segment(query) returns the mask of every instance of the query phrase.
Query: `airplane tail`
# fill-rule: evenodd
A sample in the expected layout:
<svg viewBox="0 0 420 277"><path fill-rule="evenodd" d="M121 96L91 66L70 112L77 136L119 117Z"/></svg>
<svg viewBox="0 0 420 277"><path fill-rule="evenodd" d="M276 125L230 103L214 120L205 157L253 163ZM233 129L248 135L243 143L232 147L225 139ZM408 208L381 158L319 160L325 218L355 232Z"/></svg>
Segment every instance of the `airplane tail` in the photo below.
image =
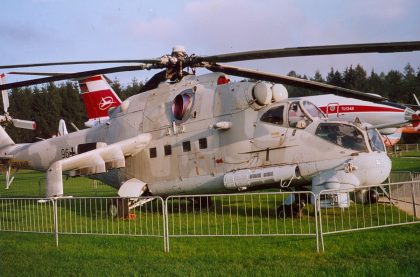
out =
<svg viewBox="0 0 420 277"><path fill-rule="evenodd" d="M95 119L103 117L108 117L108 111L110 108L119 106L121 102L120 98L116 94L103 75L96 75L94 76L79 80L79 86L82 93L82 97L87 113L89 119Z"/></svg>

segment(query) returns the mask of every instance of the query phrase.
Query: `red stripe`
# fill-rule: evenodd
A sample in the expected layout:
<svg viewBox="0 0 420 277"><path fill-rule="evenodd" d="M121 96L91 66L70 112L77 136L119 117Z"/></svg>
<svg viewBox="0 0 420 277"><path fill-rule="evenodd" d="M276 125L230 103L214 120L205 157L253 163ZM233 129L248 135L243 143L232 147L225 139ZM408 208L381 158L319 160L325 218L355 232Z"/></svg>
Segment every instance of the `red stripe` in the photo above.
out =
<svg viewBox="0 0 420 277"><path fill-rule="evenodd" d="M339 108L339 113L343 113L362 112L404 112L404 110L391 107L370 106L348 105L340 105ZM333 113L337 113L337 106L328 106L328 112L329 114ZM327 107L320 107L321 110L325 113L327 113Z"/></svg>
<svg viewBox="0 0 420 277"><path fill-rule="evenodd" d="M89 77L81 80L78 82L82 82L84 83L88 82L97 81L103 80L102 77L102 75L97 75L95 76Z"/></svg>
<svg viewBox="0 0 420 277"><path fill-rule="evenodd" d="M2 72L0 75L0 78L4 78L5 76L4 72L3 74Z"/></svg>

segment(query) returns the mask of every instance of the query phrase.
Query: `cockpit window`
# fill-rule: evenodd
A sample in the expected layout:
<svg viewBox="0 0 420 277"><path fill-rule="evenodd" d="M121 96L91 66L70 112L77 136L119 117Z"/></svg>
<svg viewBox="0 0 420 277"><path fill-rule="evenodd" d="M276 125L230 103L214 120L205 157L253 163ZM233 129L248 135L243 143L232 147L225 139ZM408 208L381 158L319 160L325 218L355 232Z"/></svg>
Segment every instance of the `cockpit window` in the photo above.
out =
<svg viewBox="0 0 420 277"><path fill-rule="evenodd" d="M385 152L385 147L382 139L380 135L376 129L368 129L367 132L369 139L370 144L373 151Z"/></svg>
<svg viewBox="0 0 420 277"><path fill-rule="evenodd" d="M312 118L325 118L325 116L323 112L316 106L312 103L307 101L303 101L302 104L303 104L303 108L307 111Z"/></svg>
<svg viewBox="0 0 420 277"><path fill-rule="evenodd" d="M284 122L283 119L284 106L280 106L272 108L262 115L261 120L261 121L270 123L278 125L283 125Z"/></svg>
<svg viewBox="0 0 420 277"><path fill-rule="evenodd" d="M355 126L338 123L320 123L317 129L315 134L320 137L326 140L345 148L363 152L367 152L367 146L364 139L362 132L355 127Z"/></svg>
<svg viewBox="0 0 420 277"><path fill-rule="evenodd" d="M306 126L310 124L312 121L302 110L299 104L299 102L291 102L288 113L289 122L289 126L295 128L306 128Z"/></svg>

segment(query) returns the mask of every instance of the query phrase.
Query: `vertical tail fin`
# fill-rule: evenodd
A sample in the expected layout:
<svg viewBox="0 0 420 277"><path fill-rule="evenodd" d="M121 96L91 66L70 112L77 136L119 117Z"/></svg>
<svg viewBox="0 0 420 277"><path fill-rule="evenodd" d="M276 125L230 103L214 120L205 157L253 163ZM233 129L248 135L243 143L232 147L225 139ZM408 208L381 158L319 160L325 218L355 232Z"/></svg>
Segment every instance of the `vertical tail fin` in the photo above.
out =
<svg viewBox="0 0 420 277"><path fill-rule="evenodd" d="M108 117L108 112L109 108L116 107L120 105L121 101L112 88L106 80L103 75L96 75L91 77L79 80L79 84L82 94L82 98L84 102L87 113L89 119L95 119L103 117Z"/></svg>
<svg viewBox="0 0 420 277"><path fill-rule="evenodd" d="M58 129L58 136L60 136L67 135L68 133L65 121L62 119L60 119Z"/></svg>

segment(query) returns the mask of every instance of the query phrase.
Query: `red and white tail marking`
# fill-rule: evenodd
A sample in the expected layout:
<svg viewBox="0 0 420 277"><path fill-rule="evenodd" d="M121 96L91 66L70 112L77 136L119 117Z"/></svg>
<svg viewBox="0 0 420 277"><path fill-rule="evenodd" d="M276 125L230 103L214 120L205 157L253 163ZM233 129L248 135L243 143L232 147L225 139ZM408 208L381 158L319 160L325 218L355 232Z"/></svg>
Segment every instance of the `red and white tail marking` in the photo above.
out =
<svg viewBox="0 0 420 277"><path fill-rule="evenodd" d="M106 80L103 75L96 75L91 77L79 80L79 86L82 93L82 98L84 102L87 113L89 120L101 118L108 117L108 111L110 108L119 106L121 102L120 98L116 94Z"/></svg>

